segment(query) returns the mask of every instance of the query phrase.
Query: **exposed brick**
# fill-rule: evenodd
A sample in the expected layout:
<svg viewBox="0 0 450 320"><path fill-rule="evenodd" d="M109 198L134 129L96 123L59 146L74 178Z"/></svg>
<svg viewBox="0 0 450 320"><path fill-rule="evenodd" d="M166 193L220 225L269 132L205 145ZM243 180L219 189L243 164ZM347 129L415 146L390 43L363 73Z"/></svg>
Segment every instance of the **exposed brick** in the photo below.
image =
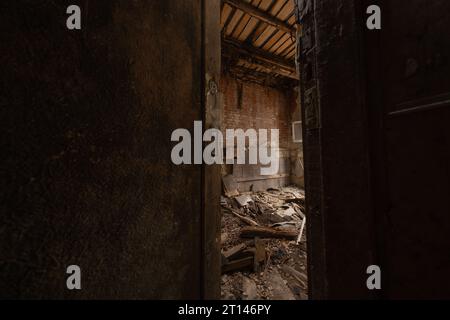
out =
<svg viewBox="0 0 450 320"><path fill-rule="evenodd" d="M295 97L291 92L285 92L281 90L251 83L242 82L242 105L239 107L238 98L239 82L231 77L224 75L221 80L221 91L223 95L223 121L222 130L229 129L279 129L280 131L280 148L288 148L291 137L291 113L296 104Z"/></svg>

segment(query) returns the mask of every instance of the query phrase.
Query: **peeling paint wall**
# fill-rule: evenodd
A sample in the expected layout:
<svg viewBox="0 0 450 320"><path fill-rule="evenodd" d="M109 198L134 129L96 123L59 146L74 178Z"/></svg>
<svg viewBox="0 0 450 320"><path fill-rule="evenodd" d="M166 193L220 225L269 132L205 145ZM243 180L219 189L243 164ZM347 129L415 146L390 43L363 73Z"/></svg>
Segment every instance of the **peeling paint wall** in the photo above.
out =
<svg viewBox="0 0 450 320"><path fill-rule="evenodd" d="M147 1L143 0L49 1L28 1L16 0L1 5L0 22L2 48L0 86L2 158L0 168L1 178L0 252L0 298L181 298L194 299L200 297L200 255L201 167L175 167L171 162L171 132L177 128L191 128L193 121L202 118L201 95L201 2L192 0ZM66 30L66 9L69 4L78 4L82 10L82 31ZM82 272L82 291L66 290L66 267L72 264L80 265Z"/></svg>

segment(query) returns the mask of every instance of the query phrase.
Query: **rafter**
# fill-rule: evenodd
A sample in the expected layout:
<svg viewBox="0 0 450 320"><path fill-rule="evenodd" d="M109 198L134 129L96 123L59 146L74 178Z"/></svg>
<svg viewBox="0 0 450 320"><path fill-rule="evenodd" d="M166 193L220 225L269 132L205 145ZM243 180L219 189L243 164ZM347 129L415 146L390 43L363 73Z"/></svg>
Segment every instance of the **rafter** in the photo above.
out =
<svg viewBox="0 0 450 320"><path fill-rule="evenodd" d="M242 0L222 0L227 4L241 10L254 17L260 20L281 30L286 32L295 34L296 30L294 26L292 26L285 22L273 16L267 12L260 9Z"/></svg>
<svg viewBox="0 0 450 320"><path fill-rule="evenodd" d="M223 38L223 54L232 57L247 60L249 63L263 65L274 73L295 79L298 79L296 67L295 66L295 62L278 57L258 48L253 47L229 38Z"/></svg>

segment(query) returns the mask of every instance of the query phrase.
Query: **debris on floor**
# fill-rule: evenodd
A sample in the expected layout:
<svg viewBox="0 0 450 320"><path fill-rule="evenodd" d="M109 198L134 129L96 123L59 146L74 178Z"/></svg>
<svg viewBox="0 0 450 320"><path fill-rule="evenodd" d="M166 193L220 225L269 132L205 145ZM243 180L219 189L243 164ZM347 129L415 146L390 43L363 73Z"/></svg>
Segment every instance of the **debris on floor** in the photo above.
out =
<svg viewBox="0 0 450 320"><path fill-rule="evenodd" d="M222 215L222 300L301 300L308 299L306 254L305 209L305 198L303 190L293 187L286 187L278 189L270 189L264 192L243 193L227 192L228 197L221 197Z"/></svg>

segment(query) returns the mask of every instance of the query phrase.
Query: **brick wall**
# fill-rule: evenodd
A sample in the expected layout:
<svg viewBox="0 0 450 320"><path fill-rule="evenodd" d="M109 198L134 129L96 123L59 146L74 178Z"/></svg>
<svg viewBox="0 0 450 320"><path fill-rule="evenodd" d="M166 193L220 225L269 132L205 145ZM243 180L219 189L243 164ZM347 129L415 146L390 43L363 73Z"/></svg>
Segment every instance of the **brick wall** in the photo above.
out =
<svg viewBox="0 0 450 320"><path fill-rule="evenodd" d="M246 82L240 82L228 76L223 76L221 82L221 91L223 95L223 123L222 130L227 129L235 129L240 128L245 130L250 128L257 129L280 129L280 147L284 148L288 147L290 136L290 110L295 103L295 97L293 97L291 92L284 92L280 90ZM239 104L239 87L242 87L241 102Z"/></svg>
<svg viewBox="0 0 450 320"><path fill-rule="evenodd" d="M229 129L280 129L280 169L278 174L273 176L259 176L259 166L241 165L227 166L224 170L224 175L229 174L233 174L239 186L241 192L251 190L262 190L272 187L287 185L291 183L291 174L292 152L293 148L291 127L293 117L299 114L297 111L297 93L293 90L282 90L247 82L241 82L227 75L223 75L221 81L221 88L223 107L222 130ZM294 151L294 156L298 153ZM297 182L299 179L293 179Z"/></svg>

